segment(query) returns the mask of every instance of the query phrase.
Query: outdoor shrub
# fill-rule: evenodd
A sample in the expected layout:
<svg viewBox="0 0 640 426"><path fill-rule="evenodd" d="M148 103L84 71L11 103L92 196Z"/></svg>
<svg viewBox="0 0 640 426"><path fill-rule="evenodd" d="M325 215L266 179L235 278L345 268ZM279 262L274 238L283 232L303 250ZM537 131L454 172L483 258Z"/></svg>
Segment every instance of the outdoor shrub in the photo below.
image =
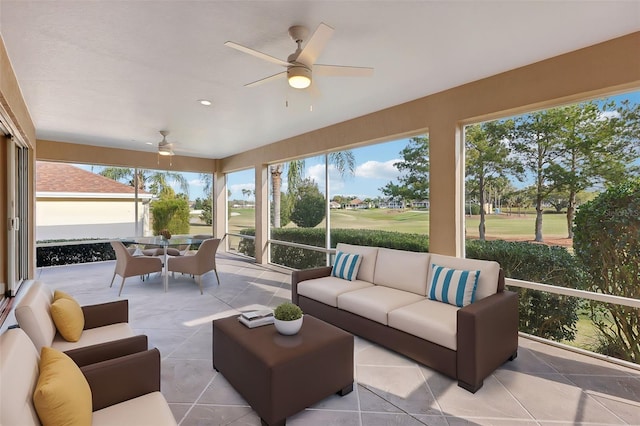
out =
<svg viewBox="0 0 640 426"><path fill-rule="evenodd" d="M343 229L331 229L331 236L332 246L342 243L390 248L411 251L428 252L428 239L426 235L373 230ZM307 269L326 265L326 254L321 252L273 243L271 247L271 262L277 264L296 269ZM321 228L280 228L271 230L271 239L320 247L325 247L325 230ZM239 245L239 251L247 256L255 257L255 246L253 240L242 239ZM255 229L241 229L240 234L255 235Z"/></svg>
<svg viewBox="0 0 640 426"><path fill-rule="evenodd" d="M316 183L309 179L305 179L297 188L295 200L293 204L293 210L290 216L291 220L300 228L312 228L318 225L324 219L326 206L324 195L320 192Z"/></svg>
<svg viewBox="0 0 640 426"><path fill-rule="evenodd" d="M151 208L153 219L152 228L155 235L159 235L160 230L167 229L173 234L185 234L189 232L189 204L187 200L182 198L162 198L152 203Z"/></svg>
<svg viewBox="0 0 640 426"><path fill-rule="evenodd" d="M470 258L498 261L506 277L548 284L563 287L580 288L583 281L583 274L575 258L563 247L520 242L467 240L466 245L466 256ZM574 340L577 329L579 298L564 296L529 289L519 288L513 290L519 292L519 329L524 332L553 340Z"/></svg>
<svg viewBox="0 0 640 426"><path fill-rule="evenodd" d="M576 256L586 273L585 290L635 299L640 299L640 178L636 178L623 184L610 188L591 201L581 205L575 217L573 246ZM623 352L622 359L640 363L640 309L614 304L604 304L593 300L590 304L590 316L598 330L601 341L600 347Z"/></svg>
<svg viewBox="0 0 640 426"><path fill-rule="evenodd" d="M110 243L96 242L80 242L76 244L70 244L51 246L42 246L36 247L36 266L41 267L93 262L111 260L115 260L115 253ZM39 243L52 242L56 241L43 241Z"/></svg>

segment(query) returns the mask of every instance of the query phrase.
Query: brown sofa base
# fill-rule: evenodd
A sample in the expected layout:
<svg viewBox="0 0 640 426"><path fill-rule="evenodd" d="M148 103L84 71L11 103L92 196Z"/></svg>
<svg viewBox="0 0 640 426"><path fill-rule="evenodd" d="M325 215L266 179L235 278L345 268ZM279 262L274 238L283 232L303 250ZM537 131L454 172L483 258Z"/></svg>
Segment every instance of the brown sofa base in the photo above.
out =
<svg viewBox="0 0 640 426"><path fill-rule="evenodd" d="M299 305L304 312L314 316L366 339L397 352L436 370L452 378L456 379L456 352L420 338L349 312L336 308L306 297L299 294L298 299Z"/></svg>
<svg viewBox="0 0 640 426"><path fill-rule="evenodd" d="M343 329L408 357L449 377L458 381L459 386L473 393L482 387L484 377L465 381L458 373L458 356L457 352L415 336L354 314L325 304L301 295L296 295L298 304L305 313L314 316ZM503 362L514 359L517 355L517 343L509 345L516 348L505 356Z"/></svg>

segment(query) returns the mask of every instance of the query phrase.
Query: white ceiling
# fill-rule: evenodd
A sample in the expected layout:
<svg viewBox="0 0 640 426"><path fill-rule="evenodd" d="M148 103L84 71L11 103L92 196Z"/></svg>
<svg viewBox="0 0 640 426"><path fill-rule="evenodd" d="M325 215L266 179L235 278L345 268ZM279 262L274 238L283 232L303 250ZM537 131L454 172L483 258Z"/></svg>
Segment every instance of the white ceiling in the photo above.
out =
<svg viewBox="0 0 640 426"><path fill-rule="evenodd" d="M0 0L0 29L39 138L154 152L161 128L167 130L178 154L220 158L313 130L550 57L640 30L640 1L352 1L300 0L296 1L78 0ZM374 77L360 78L316 76L310 90L297 91L288 87L285 78L247 89L245 84L284 70L280 67L223 46L228 39L285 60L296 48L286 31L292 24L305 25L313 32L321 21L336 29L317 63L375 67ZM203 107L195 101L203 98L212 100L213 106Z"/></svg>

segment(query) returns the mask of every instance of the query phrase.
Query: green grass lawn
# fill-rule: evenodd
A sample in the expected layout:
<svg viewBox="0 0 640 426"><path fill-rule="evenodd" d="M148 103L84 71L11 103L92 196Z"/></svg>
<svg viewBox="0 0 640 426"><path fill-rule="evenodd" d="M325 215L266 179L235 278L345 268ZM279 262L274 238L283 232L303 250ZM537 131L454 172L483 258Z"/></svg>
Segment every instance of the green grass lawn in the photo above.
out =
<svg viewBox="0 0 640 426"><path fill-rule="evenodd" d="M336 228L359 229L373 229L408 233L429 234L429 211L423 211L384 209L365 209L363 210L331 210L331 227ZM503 213L499 215L486 215L486 230L488 238L515 239L523 239L532 240L534 236L535 214L529 213L520 215ZM565 239L567 235L566 219L564 214L544 214L543 219L543 238ZM251 228L255 226L254 209L246 208L233 208L229 220L229 231L235 233L244 228ZM478 238L479 216L465 216L465 222L466 237ZM317 227L323 227L325 222L323 220ZM286 226L295 228L295 224L291 223Z"/></svg>

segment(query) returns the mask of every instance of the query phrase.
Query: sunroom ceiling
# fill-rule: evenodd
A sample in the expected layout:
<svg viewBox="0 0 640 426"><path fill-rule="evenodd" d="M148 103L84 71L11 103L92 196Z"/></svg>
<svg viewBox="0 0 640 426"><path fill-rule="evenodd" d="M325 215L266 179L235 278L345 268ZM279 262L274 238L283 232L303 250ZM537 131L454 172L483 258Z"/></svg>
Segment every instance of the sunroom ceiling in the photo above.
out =
<svg viewBox="0 0 640 426"><path fill-rule="evenodd" d="M171 131L167 139L175 143L175 153L210 158L221 158L360 116L495 74L640 30L640 2L632 1L226 1L151 0L147 1L0 0L0 30L39 138L155 152L162 128ZM322 21L336 29L317 63L374 67L374 76L362 78L315 76L311 88L301 92L288 88L285 78L247 89L244 84L281 72L283 68L223 46L228 39L285 60L296 48L286 31L292 25L306 25L312 32ZM200 106L198 99L211 99L212 106Z"/></svg>

